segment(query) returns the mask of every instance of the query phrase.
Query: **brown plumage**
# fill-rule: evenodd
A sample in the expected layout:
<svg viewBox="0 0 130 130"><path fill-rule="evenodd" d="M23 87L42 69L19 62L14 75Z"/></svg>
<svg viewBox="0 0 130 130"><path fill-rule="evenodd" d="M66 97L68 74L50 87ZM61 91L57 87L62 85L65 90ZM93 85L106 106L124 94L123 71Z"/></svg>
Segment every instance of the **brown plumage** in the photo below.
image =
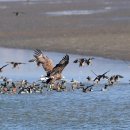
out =
<svg viewBox="0 0 130 130"><path fill-rule="evenodd" d="M5 65L0 68L0 72L2 72L2 69L6 67L7 66L9 65L7 64Z"/></svg>
<svg viewBox="0 0 130 130"><path fill-rule="evenodd" d="M6 62L12 65L13 67L11 68L16 68L18 66L22 64L26 64L27 63L17 62Z"/></svg>
<svg viewBox="0 0 130 130"><path fill-rule="evenodd" d="M47 74L48 79L49 78L46 82L47 83L53 83L57 80L61 79L62 78L62 74L61 74L63 70L69 62L69 56L67 55L66 54L64 58L63 56L63 59L54 67L52 60L50 59L46 56L42 54L41 50L35 50L35 54L34 56L40 64L42 64L43 67Z"/></svg>
<svg viewBox="0 0 130 130"><path fill-rule="evenodd" d="M34 56L36 59L37 64L40 64L38 65L42 64L42 66L47 73L51 71L52 71L53 67L54 69L53 61L43 54L42 51L37 49L38 50L35 50L34 54L35 52Z"/></svg>

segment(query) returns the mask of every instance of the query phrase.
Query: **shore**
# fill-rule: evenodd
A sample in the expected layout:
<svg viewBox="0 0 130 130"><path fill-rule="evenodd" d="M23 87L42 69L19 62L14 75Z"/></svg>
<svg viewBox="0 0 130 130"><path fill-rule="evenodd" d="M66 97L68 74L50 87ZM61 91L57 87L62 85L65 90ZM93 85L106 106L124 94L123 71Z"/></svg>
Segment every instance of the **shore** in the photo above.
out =
<svg viewBox="0 0 130 130"><path fill-rule="evenodd" d="M100 1L96 3L88 2L83 0L79 2L69 3L52 4L46 3L27 4L22 2L0 2L0 47L16 48L33 49L38 48L47 51L53 51L67 53L81 54L95 56L99 56L109 58L126 60L130 60L130 21L126 20L111 19L117 17L121 18L128 17L130 9L126 10L109 11L106 13L97 13L90 15L86 15L56 16L52 16L46 15L46 12L55 12L61 10L84 10L87 8L97 8L104 7L107 5L103 5ZM17 11L21 12L20 16L16 16L15 13Z"/></svg>

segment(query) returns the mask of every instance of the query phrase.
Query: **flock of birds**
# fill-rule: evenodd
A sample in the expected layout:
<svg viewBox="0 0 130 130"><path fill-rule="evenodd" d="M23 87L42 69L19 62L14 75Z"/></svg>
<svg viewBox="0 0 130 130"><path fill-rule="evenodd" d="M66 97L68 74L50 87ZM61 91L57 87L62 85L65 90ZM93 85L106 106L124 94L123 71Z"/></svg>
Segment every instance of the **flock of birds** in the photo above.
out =
<svg viewBox="0 0 130 130"><path fill-rule="evenodd" d="M42 77L44 79L37 82L30 83L26 80L18 81L14 82L10 81L5 77L1 77L2 81L2 82L0 85L0 93L19 93L17 94L26 93L37 93L35 92L41 93L43 92L43 88L47 88L47 90L54 90L59 92L67 90L66 84L67 84L66 80L63 79L63 77L62 72L69 63L69 56L67 53L59 62L59 63L54 66L54 64L52 60L42 53L42 51L38 49L34 50L34 58L28 61L29 62L35 62L37 66L42 66L46 73L46 76ZM78 82L72 79L71 82L70 80L72 90L78 89L82 89L82 92L89 92L93 91L93 87L99 83L102 79L106 79L107 81L107 82L102 89L102 91L104 91L108 89L108 87L112 86L116 83L117 83L120 78L123 78L123 76L116 74L118 75L113 75L110 77L107 76L107 73L111 70L109 70L105 72L105 73L97 75L93 70L92 72L96 77L92 80L93 79L89 76L86 78L88 82L92 81L91 84L90 84L87 86L81 82ZM83 58L78 58L73 61L73 63L78 64L79 64L79 67L81 67L85 65L85 64L89 66L90 65L92 65L92 60L94 60L94 58L87 58L89 59ZM26 64L27 63L17 62L12 61L10 62L6 62L8 63L0 68L0 72L2 72L4 68L8 66L10 63L12 66L12 68L15 68L22 64Z"/></svg>

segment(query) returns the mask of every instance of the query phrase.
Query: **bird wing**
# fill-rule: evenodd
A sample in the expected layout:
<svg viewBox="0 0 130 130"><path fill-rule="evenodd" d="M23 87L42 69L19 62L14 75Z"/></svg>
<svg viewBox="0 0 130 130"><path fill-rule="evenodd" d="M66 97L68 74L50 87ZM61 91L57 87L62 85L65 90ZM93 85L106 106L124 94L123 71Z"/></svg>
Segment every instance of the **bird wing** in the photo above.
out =
<svg viewBox="0 0 130 130"><path fill-rule="evenodd" d="M25 63L19 62L16 64L27 64Z"/></svg>
<svg viewBox="0 0 130 130"><path fill-rule="evenodd" d="M92 69L91 71L94 75L98 76Z"/></svg>
<svg viewBox="0 0 130 130"><path fill-rule="evenodd" d="M7 65L2 66L0 69L2 69L8 65L10 64L5 64Z"/></svg>
<svg viewBox="0 0 130 130"><path fill-rule="evenodd" d="M41 63L45 71L48 72L52 71L53 67L54 69L53 61L43 54L41 50L37 49L35 50L34 51L34 57L35 57L38 64L40 64Z"/></svg>
<svg viewBox="0 0 130 130"><path fill-rule="evenodd" d="M27 62L32 62L36 61L36 59L32 59Z"/></svg>
<svg viewBox="0 0 130 130"><path fill-rule="evenodd" d="M11 64L12 64L16 63L12 61L13 62L5 62Z"/></svg>
<svg viewBox="0 0 130 130"><path fill-rule="evenodd" d="M102 74L102 76L108 73L109 72L111 71L109 70L107 71L106 72Z"/></svg>
<svg viewBox="0 0 130 130"><path fill-rule="evenodd" d="M124 78L124 77L120 75L116 75L120 78Z"/></svg>
<svg viewBox="0 0 130 130"><path fill-rule="evenodd" d="M53 70L48 73L47 76L52 76L58 73L60 74L67 65L69 62L69 55L65 55L62 59L53 69Z"/></svg>

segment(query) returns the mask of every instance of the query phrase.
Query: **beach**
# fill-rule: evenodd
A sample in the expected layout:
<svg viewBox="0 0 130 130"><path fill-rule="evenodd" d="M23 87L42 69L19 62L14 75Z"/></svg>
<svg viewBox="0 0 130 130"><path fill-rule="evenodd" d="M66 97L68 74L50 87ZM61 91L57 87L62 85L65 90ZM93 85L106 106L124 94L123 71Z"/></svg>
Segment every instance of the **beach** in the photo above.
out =
<svg viewBox="0 0 130 130"><path fill-rule="evenodd" d="M82 0L79 2L78 0L74 1L65 1L57 2L49 1L33 2L27 3L29 2L0 2L0 46L2 47L13 48L34 49L38 48L44 51L61 52L66 53L81 54L91 56L97 56L115 59L130 60L130 12L130 1L126 0L122 1L122 0L115 1L109 0L108 2L101 0L94 0L90 1ZM18 16L16 16L15 12L20 12Z"/></svg>

